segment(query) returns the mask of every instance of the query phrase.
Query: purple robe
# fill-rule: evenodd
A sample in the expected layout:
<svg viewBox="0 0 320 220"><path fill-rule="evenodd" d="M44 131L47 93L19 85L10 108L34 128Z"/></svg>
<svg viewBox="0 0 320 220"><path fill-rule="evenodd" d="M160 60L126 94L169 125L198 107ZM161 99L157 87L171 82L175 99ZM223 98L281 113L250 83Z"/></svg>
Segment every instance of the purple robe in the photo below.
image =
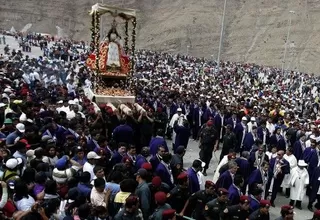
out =
<svg viewBox="0 0 320 220"><path fill-rule="evenodd" d="M227 171L226 171L221 175L216 183L216 187L218 188L222 188L229 189L229 188L232 184L233 183L233 179L228 169Z"/></svg>
<svg viewBox="0 0 320 220"><path fill-rule="evenodd" d="M199 191L200 190L200 186L199 181L197 175L197 174L191 167L189 168L188 168L187 172L189 180L189 186L191 195L192 194Z"/></svg>
<svg viewBox="0 0 320 220"><path fill-rule="evenodd" d="M229 205L238 205L240 201L241 191L237 189L235 185L233 184L229 187L228 192L229 190Z"/></svg>
<svg viewBox="0 0 320 220"><path fill-rule="evenodd" d="M164 138L163 137L155 136L157 137L153 137L150 142L149 145L150 150L150 154L154 156L155 155L156 155L158 151L158 147L161 146L163 146L166 150L167 153L168 151L168 149L167 144Z"/></svg>

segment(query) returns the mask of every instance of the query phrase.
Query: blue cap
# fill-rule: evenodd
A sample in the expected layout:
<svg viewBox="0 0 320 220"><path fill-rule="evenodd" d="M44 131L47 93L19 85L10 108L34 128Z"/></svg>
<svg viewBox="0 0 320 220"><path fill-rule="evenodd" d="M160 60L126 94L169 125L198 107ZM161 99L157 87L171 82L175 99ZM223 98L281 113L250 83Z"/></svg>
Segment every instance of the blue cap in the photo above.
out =
<svg viewBox="0 0 320 220"><path fill-rule="evenodd" d="M66 167L68 161L68 157L66 156L64 156L59 159L57 161L55 165L58 170L64 170Z"/></svg>

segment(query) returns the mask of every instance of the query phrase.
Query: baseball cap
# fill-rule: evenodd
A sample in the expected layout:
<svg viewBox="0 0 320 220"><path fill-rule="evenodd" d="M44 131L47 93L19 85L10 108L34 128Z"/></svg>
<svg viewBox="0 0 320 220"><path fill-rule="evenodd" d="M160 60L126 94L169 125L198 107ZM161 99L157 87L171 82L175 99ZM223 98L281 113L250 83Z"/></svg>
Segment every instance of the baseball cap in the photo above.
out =
<svg viewBox="0 0 320 220"><path fill-rule="evenodd" d="M99 155L98 156L96 152L92 151L90 151L87 155L87 159L100 159L101 157Z"/></svg>
<svg viewBox="0 0 320 220"><path fill-rule="evenodd" d="M59 170L64 170L66 166L68 161L68 157L66 156L64 156L62 157L56 161L55 167Z"/></svg>
<svg viewBox="0 0 320 220"><path fill-rule="evenodd" d="M21 123L18 123L16 126L16 128L19 132L24 133L25 131L25 125Z"/></svg>
<svg viewBox="0 0 320 220"><path fill-rule="evenodd" d="M146 169L142 168L140 168L137 172L136 174L135 172L135 176L139 176L138 175L142 178L143 178L143 179L147 177L148 173Z"/></svg>
<svg viewBox="0 0 320 220"><path fill-rule="evenodd" d="M183 109L179 108L178 107L177 112L182 112L182 110Z"/></svg>
<svg viewBox="0 0 320 220"><path fill-rule="evenodd" d="M25 146L26 148L30 148L31 146L26 139L21 139L18 141L22 143L26 145Z"/></svg>
<svg viewBox="0 0 320 220"><path fill-rule="evenodd" d="M6 118L8 119L5 119L4 124L12 124L12 120L10 118ZM0 106L1 108L1 104L0 102Z"/></svg>
<svg viewBox="0 0 320 220"><path fill-rule="evenodd" d="M11 159L7 160L5 164L7 168L11 169L15 169L18 165L22 164L23 160L20 158L9 158Z"/></svg>

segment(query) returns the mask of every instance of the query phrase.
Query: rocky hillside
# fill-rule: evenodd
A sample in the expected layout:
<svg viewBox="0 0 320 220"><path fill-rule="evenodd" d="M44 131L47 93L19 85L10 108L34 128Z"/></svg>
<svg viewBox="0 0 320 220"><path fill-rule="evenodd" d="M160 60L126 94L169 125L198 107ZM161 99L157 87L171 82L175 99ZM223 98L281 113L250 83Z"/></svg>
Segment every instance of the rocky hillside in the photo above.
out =
<svg viewBox="0 0 320 220"><path fill-rule="evenodd" d="M320 47L319 24L320 14L320 0L228 0L226 13L225 30L222 54L221 58L225 60L256 63L281 67L284 53L284 47L288 29L290 10L296 11L292 16L292 23L285 66L287 68L320 73ZM203 56L217 59L220 31L224 0L159 0L155 1L147 0L103 0L108 4L138 9L138 34L137 43L139 48L147 48L155 50L186 53L197 56ZM69 36L75 39L90 39L90 18L87 12L96 1L90 0L23 0L0 0L0 28L9 29L13 26L18 30L28 23L33 23L31 31L56 34L56 26L61 27Z"/></svg>

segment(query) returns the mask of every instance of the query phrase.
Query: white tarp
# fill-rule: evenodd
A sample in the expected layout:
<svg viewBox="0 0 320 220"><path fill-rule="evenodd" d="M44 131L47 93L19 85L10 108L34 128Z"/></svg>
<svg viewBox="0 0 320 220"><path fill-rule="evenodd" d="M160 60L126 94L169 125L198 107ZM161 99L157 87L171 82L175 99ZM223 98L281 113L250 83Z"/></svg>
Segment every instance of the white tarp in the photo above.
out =
<svg viewBox="0 0 320 220"><path fill-rule="evenodd" d="M136 17L136 10L132 9L122 8L111 6L106 5L98 3L94 5L93 4L90 14L92 14L95 12L99 12L100 14L100 15L108 13L112 15L114 17L120 16L121 17L124 19L128 20Z"/></svg>
<svg viewBox="0 0 320 220"><path fill-rule="evenodd" d="M26 33L32 26L32 25L33 24L29 23L27 24L23 27L21 31L22 33Z"/></svg>

